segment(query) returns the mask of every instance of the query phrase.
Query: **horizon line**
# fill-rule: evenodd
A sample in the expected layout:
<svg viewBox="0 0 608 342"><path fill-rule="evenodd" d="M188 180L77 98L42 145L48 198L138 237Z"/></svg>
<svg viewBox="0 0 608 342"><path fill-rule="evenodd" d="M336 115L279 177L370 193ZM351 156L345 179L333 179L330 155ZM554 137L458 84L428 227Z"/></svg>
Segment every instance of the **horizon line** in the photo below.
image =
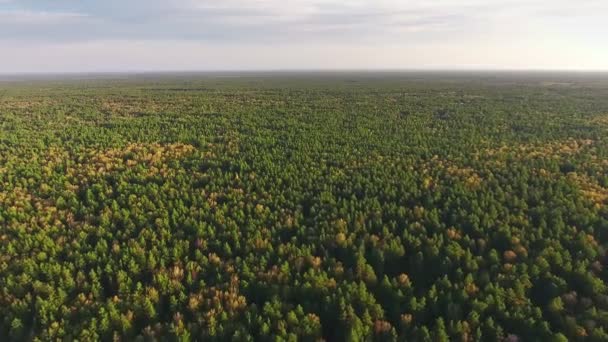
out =
<svg viewBox="0 0 608 342"><path fill-rule="evenodd" d="M168 74L173 73L178 74L193 73L191 74L233 73L340 73L351 72L366 73L383 72L398 73L421 72L489 72L506 73L513 72L550 73L608 73L608 69L548 68L353 68L343 69L321 68L295 68L273 69L244 69L165 69L153 70L149 69L135 70L92 70L70 71L28 71L6 72L0 71L0 76L11 76L60 75L115 74L129 75L138 74Z"/></svg>

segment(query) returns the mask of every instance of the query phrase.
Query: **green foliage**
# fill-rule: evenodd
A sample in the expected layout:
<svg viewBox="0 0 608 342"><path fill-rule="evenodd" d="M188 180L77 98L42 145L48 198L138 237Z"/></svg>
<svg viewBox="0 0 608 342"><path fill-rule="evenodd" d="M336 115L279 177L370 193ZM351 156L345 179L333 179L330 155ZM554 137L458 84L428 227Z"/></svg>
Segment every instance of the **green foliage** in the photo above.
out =
<svg viewBox="0 0 608 342"><path fill-rule="evenodd" d="M2 83L0 87L0 340L83 340L338 341L607 340L608 314L608 177L608 82L590 75L502 75L377 74L293 75L237 77L237 79L208 76Z"/></svg>

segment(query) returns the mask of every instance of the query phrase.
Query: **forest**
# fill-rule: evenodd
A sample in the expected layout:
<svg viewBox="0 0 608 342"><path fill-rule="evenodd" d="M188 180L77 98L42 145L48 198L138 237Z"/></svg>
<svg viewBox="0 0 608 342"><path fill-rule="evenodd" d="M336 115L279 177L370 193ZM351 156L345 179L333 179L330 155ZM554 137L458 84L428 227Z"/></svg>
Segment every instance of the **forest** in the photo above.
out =
<svg viewBox="0 0 608 342"><path fill-rule="evenodd" d="M59 78L0 79L0 341L608 341L608 75L587 73L343 73L284 73L117 75Z"/></svg>

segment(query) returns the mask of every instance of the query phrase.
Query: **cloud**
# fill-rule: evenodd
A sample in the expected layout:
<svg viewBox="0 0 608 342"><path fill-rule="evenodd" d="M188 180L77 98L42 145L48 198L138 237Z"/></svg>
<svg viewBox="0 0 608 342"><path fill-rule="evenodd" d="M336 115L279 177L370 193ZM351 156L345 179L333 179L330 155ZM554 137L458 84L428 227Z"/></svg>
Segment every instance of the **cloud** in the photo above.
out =
<svg viewBox="0 0 608 342"><path fill-rule="evenodd" d="M499 31L506 35L537 31L567 25L574 25L573 20L586 21L582 25L590 29L593 22L595 31L608 32L607 24L601 18L608 10L608 1L592 0L575 2L562 0L433 0L242 0L129 0L110 0L90 2L71 0L57 0L50 2L35 0L23 0L0 5L0 39L67 42L121 39L164 39L225 42L256 41L263 43L298 41L314 42L319 40L329 42L395 43L404 40L464 39Z"/></svg>
<svg viewBox="0 0 608 342"><path fill-rule="evenodd" d="M0 12L0 22L3 25L39 25L58 24L77 19L82 19L88 17L85 14L69 12L52 12L40 11L18 10L7 10ZM7 2L10 0L4 0Z"/></svg>
<svg viewBox="0 0 608 342"><path fill-rule="evenodd" d="M166 39L220 41L257 40L265 42L281 42L295 39L312 41L319 40L387 40L396 34L412 32L434 32L459 28L473 21L473 17L466 14L462 7L439 7L426 5L423 1L412 1L408 7L399 2L387 0L368 1L354 0L347 2L332 0L234 0L212 1L208 0L148 1L137 0L127 1L109 0L88 5L75 1L59 0L52 5L40 6L38 2L25 0L19 10L3 11L0 6L0 18L14 17L18 19L0 21L0 38L67 41L84 41L108 39ZM26 25L37 25L40 32L35 33Z"/></svg>
<svg viewBox="0 0 608 342"><path fill-rule="evenodd" d="M584 63L595 68L602 64L607 68L608 52L603 41L608 34L608 1L599 0L432 0L133 0L83 1L79 0L0 0L0 42L6 63L26 68L25 59L17 57L45 46L45 53L57 52L56 59L63 52L72 63L66 62L65 69L77 64L82 68L95 68L96 64L82 64L84 59L122 68L138 65L125 55L127 50L139 56L142 66L174 69L189 67L203 68L280 66L285 67L320 67L324 65L407 67L430 65L457 66L508 65L516 67L526 61L535 66L547 65L580 67ZM107 58L102 59L77 51L76 47L94 50ZM223 62L233 60L232 53L250 57L250 63L240 59L232 64ZM158 61L157 57L175 61L173 68ZM196 55L198 59L190 60L179 53ZM34 61L30 60L30 68L38 69ZM575 48L577 59L571 57ZM257 60L257 55L269 60ZM221 59L212 63L209 58Z"/></svg>

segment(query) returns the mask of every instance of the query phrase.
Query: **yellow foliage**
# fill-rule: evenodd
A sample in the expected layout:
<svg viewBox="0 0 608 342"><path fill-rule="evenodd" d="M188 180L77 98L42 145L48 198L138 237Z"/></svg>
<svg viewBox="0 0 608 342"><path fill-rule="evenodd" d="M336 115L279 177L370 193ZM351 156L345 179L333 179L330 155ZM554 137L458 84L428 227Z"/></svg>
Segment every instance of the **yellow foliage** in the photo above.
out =
<svg viewBox="0 0 608 342"><path fill-rule="evenodd" d="M598 207L604 204L608 199L608 189L603 187L586 175L573 172L568 174L569 180L575 184L580 190L582 195L586 198L593 202Z"/></svg>
<svg viewBox="0 0 608 342"><path fill-rule="evenodd" d="M458 240L462 237L460 232L454 228L449 228L446 232L447 236L451 239Z"/></svg>
<svg viewBox="0 0 608 342"><path fill-rule="evenodd" d="M410 314L402 314L400 317L402 323L406 325L408 325L412 322L413 318L414 317Z"/></svg>
<svg viewBox="0 0 608 342"><path fill-rule="evenodd" d="M411 284L411 282L408 275L404 273L403 273L399 275L397 279L400 285L404 287L409 287Z"/></svg>
<svg viewBox="0 0 608 342"><path fill-rule="evenodd" d="M221 261L220 257L216 254L214 253L210 253L209 256L209 260L212 264L219 265Z"/></svg>
<svg viewBox="0 0 608 342"><path fill-rule="evenodd" d="M479 290L479 289L474 283L470 283L465 286L465 292L466 290L467 294L472 295L476 294Z"/></svg>
<svg viewBox="0 0 608 342"><path fill-rule="evenodd" d="M344 246L346 241L346 235L344 233L340 232L341 233L336 234L335 240L338 245L340 246Z"/></svg>

